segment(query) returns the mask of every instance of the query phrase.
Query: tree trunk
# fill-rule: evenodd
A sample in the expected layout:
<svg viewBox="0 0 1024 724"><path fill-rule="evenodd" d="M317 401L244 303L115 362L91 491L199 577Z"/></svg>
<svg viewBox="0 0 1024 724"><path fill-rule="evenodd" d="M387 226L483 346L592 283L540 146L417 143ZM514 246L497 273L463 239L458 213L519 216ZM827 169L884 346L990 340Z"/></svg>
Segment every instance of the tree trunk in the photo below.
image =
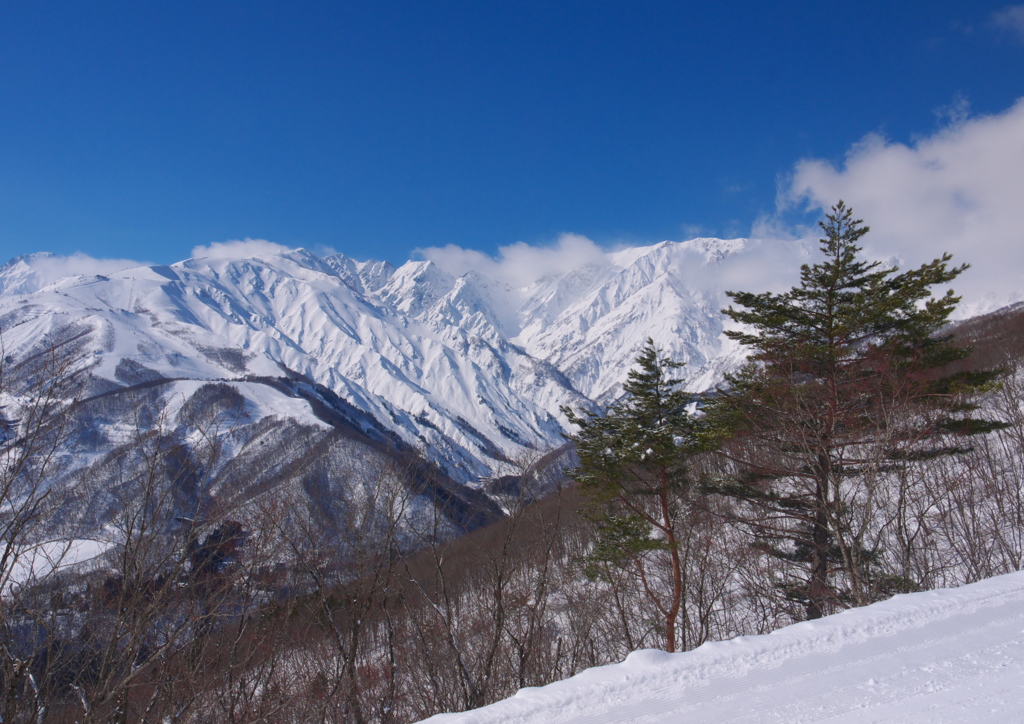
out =
<svg viewBox="0 0 1024 724"><path fill-rule="evenodd" d="M683 600L682 562L680 558L669 497L669 482L667 472L663 469L660 473L660 497L663 527L671 558L672 568L672 583L673 589L671 603L666 614L666 651L673 654L676 650L676 622ZM685 630L681 649L685 650Z"/></svg>
<svg viewBox="0 0 1024 724"><path fill-rule="evenodd" d="M810 577L808 589L808 602L806 608L807 619L811 620L823 617L828 594L828 551L829 537L827 511L827 495L831 462L827 454L820 454L818 460L818 471L814 501L814 515L811 534L812 553Z"/></svg>

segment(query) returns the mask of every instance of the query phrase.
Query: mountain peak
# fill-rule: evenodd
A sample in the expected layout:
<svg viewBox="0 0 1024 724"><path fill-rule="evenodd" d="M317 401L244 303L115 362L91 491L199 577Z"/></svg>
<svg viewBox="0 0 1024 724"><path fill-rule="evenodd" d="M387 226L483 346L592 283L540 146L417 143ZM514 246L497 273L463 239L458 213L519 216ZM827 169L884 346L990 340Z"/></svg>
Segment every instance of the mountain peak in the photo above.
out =
<svg viewBox="0 0 1024 724"><path fill-rule="evenodd" d="M716 265L743 254L746 241L701 238L609 252L570 269L560 267L522 290L474 269L456 277L433 260L410 261L397 268L388 262L357 261L341 253L322 257L303 249L288 250L241 244L171 265L136 268L70 262L47 254L16 258L0 268L0 317L5 318L4 341L9 350L30 349L43 337L63 334L61 325L94 330L87 346L98 386L119 385L129 369L133 379L238 380L289 375L321 385L388 433L445 461L454 476L486 475L502 460L560 445L566 421L560 408L587 409L616 397L646 338L653 337L669 356L687 363L683 373L695 391L710 386L737 359L725 345L718 310L724 305ZM103 276L67 276L110 268L122 269ZM65 275L59 289L42 285L60 272ZM28 306L12 295L40 295Z"/></svg>

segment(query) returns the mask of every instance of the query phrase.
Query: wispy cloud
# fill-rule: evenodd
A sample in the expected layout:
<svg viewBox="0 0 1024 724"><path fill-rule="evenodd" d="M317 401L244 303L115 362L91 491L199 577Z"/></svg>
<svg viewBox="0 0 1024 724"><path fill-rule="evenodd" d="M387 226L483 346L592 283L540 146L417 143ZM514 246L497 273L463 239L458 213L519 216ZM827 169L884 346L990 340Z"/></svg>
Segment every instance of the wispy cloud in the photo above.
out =
<svg viewBox="0 0 1024 724"><path fill-rule="evenodd" d="M999 30L1012 36L1020 42L1024 42L1024 5L1011 5L993 13L990 19L991 24Z"/></svg>
<svg viewBox="0 0 1024 724"><path fill-rule="evenodd" d="M520 242L500 247L496 258L479 251L448 244L443 247L429 247L415 250L417 253L437 264L446 271L457 276L473 270L514 287L524 287L546 275L562 273L586 264L608 264L604 250L593 241L577 234L562 234L552 246L535 246Z"/></svg>
<svg viewBox="0 0 1024 724"><path fill-rule="evenodd" d="M143 265L142 262L126 259L98 259L79 252L68 256L46 255L41 255L34 258L31 265L38 275L49 283L61 278L76 275L109 275L126 269Z"/></svg>
<svg viewBox="0 0 1024 724"><path fill-rule="evenodd" d="M290 251L289 247L262 239L255 239L247 238L242 240L233 240L222 242L214 242L208 245L198 245L193 248L191 254L192 258L244 258L266 256Z"/></svg>
<svg viewBox="0 0 1024 724"><path fill-rule="evenodd" d="M935 115L939 121L940 125L944 126L947 130L961 126L970 118L970 101L961 93L957 91L951 103L940 107L935 110Z"/></svg>
<svg viewBox="0 0 1024 724"><path fill-rule="evenodd" d="M65 278L75 276L111 275L126 269L143 265L140 261L125 259L98 259L79 252L65 256L43 253L30 255L23 260L27 268L19 266L12 269L0 279L0 293L13 293L24 294L31 293ZM12 260L11 264L17 264L16 260Z"/></svg>
<svg viewBox="0 0 1024 724"><path fill-rule="evenodd" d="M867 136L849 150L841 167L820 159L801 159L779 192L779 212L801 206L810 211L826 209L842 198L873 228L864 241L878 256L895 254L914 265L948 251L954 253L957 262L969 262L974 266L956 285L976 304L987 297L991 303L1024 297L1024 215L1021 211L1021 200L1024 196L1024 98L1006 111L994 115L967 117L952 113L950 123L932 135L908 144L893 142L875 133Z"/></svg>

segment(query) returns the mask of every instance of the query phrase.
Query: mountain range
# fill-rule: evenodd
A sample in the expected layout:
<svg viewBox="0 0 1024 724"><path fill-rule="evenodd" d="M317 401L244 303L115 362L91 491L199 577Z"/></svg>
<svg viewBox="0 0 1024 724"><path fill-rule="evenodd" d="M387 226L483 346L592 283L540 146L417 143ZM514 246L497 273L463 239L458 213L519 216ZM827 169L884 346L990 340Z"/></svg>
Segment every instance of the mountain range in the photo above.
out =
<svg viewBox="0 0 1024 724"><path fill-rule="evenodd" d="M52 276L50 254L18 257L0 267L0 331L6 356L14 361L38 352L42 344L74 344L89 381L88 397L146 385L160 387L164 399L187 398L201 381L225 383L243 397L251 418L275 416L327 427L311 399L324 397L349 426L374 440L417 448L462 484L499 474L506 466L563 445L566 419L560 408L593 409L616 398L641 346L650 337L673 358L686 363L683 376L694 391L710 388L740 357L722 333L723 280L730 258L752 258L758 243L745 240L696 239L617 251L566 272L544 276L519 289L474 271L456 277L431 261L411 261L397 268L388 262L358 261L343 255L320 256L301 249L249 258L194 258L170 265L138 266L107 275ZM801 245L778 246L783 256L802 256ZM289 380L290 389L268 387L267 380Z"/></svg>

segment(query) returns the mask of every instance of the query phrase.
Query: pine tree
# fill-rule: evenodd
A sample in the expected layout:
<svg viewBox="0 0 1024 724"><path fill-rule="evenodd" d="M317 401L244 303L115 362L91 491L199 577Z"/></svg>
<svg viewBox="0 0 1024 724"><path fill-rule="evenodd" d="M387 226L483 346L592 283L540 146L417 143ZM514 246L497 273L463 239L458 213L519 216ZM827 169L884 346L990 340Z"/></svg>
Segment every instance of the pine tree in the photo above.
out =
<svg viewBox="0 0 1024 724"><path fill-rule="evenodd" d="M720 450L730 462L730 474L712 487L747 504L747 522L760 548L797 566L798 574L782 584L790 598L804 604L807 619L817 618L839 605L868 603L871 598L873 569L880 551L862 547L852 524L874 490L855 485L910 461L964 452L963 437L996 429L1000 423L974 417L972 399L994 382L997 372L943 373L943 367L970 354L941 332L960 299L951 291L933 298L930 288L952 282L968 265L951 267L948 254L909 272L861 258L858 242L869 230L840 200L821 225L823 262L801 267L800 284L784 294L727 292L735 304L722 312L743 327L726 333L749 349L749 362L706 404L706 429L731 438Z"/></svg>
<svg viewBox="0 0 1024 724"><path fill-rule="evenodd" d="M672 371L681 366L664 357L649 338L637 360L638 367L629 373L622 400L610 406L604 415L590 413L580 416L568 409L563 410L580 429L573 439L581 462L571 474L586 496L589 515L596 522L598 537L589 559L588 574L595 578L606 565L628 569L638 577L645 593L661 615L666 651L686 648L685 631L682 637L677 635L677 621L685 606L684 565L680 545L691 486L687 466L688 458L695 449L694 422L688 408L693 398L680 389L681 381L672 377ZM667 567L668 591L658 585Z"/></svg>

